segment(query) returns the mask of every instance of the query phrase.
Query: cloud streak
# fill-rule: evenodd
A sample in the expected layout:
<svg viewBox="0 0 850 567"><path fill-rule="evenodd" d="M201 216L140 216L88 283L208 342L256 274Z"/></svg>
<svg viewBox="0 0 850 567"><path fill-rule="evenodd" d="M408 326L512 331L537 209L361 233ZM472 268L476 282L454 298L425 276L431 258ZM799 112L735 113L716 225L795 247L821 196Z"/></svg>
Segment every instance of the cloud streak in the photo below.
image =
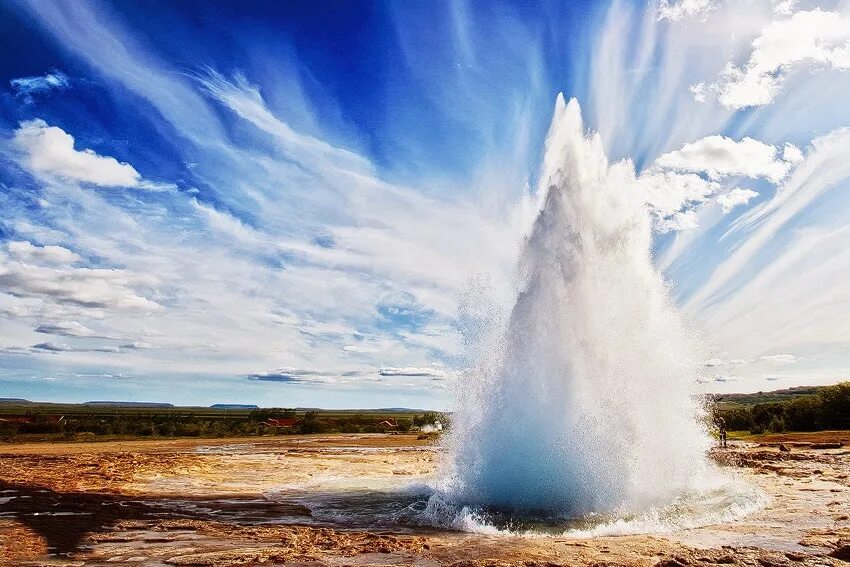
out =
<svg viewBox="0 0 850 567"><path fill-rule="evenodd" d="M12 79L10 83L17 96L23 99L28 104L33 102L34 96L48 93L55 90L60 91L70 88L71 84L70 78L62 72L57 70L53 70L41 76L31 76Z"/></svg>

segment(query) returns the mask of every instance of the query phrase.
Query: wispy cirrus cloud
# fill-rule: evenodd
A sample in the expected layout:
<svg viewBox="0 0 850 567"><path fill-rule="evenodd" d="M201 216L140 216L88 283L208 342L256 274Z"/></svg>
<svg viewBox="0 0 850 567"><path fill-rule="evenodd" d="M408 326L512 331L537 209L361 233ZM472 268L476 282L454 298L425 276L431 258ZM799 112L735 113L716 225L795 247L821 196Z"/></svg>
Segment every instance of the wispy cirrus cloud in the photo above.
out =
<svg viewBox="0 0 850 567"><path fill-rule="evenodd" d="M98 337L97 333L88 327L76 321L61 321L53 323L41 323L33 329L37 333L70 337Z"/></svg>
<svg viewBox="0 0 850 567"><path fill-rule="evenodd" d="M58 70L52 70L44 75L23 77L12 79L10 83L17 96L23 99L27 103L32 103L34 95L44 94L54 90L65 90L71 86L71 80L66 74Z"/></svg>
<svg viewBox="0 0 850 567"><path fill-rule="evenodd" d="M148 371L199 372L247 376L256 387L274 382L302 385L385 383L380 368L429 368L434 362L457 355L454 296L475 270L508 271L512 260L503 254L518 246L523 217L485 210L469 196L432 197L418 188L382 179L368 158L294 129L272 110L258 86L239 75L230 78L207 69L185 84L148 56L131 62L174 97L149 96L156 108L181 128L189 125L175 119L190 110L176 107L193 97L186 95L187 83L201 98L199 114L223 115L227 126L256 138L256 144L239 144L212 128L197 145L188 129L186 151L194 154L192 171L204 191L140 192L86 191L87 184L143 188L136 167L99 154L78 155L84 144L59 131L65 157L85 159L84 167L69 174L67 161L47 168L23 159L18 163L41 182L37 227L31 210L8 210L5 222L40 247L70 243L84 261L54 279L114 274L114 286L156 306L155 317L110 304L107 289L87 283L60 289L35 288L35 278L25 287L21 277L2 283L14 296L43 302L18 320L21 335L50 332L68 338L67 349L55 352L70 364L97 363L101 352L82 343L96 336L78 327L55 325L69 318L97 335L144 340L152 346L145 353L128 352L101 362L124 372L141 362ZM123 58L102 57L96 64L109 75L147 97L147 90L111 66ZM66 17L82 16L76 8L53 22L61 28ZM433 376L407 376L411 382L430 382ZM48 265L36 265L26 268L40 274ZM82 297L86 289L100 299ZM257 367L279 370L256 372ZM59 314L60 306L73 311Z"/></svg>
<svg viewBox="0 0 850 567"><path fill-rule="evenodd" d="M378 374L382 376L391 377L397 376L406 377L427 377L437 379L445 379L449 374L445 369L433 367L426 368L406 367L386 367L379 370Z"/></svg>
<svg viewBox="0 0 850 567"><path fill-rule="evenodd" d="M700 291L689 300L691 307L707 300L746 267L748 263L770 240L780 230L818 196L850 180L850 168L843 157L850 148L850 130L839 129L813 141L804 159L774 197L748 212L735 222L727 234L731 236L737 232L746 229L749 233L744 243L719 265Z"/></svg>
<svg viewBox="0 0 850 567"><path fill-rule="evenodd" d="M715 9L717 4L716 0L662 0L658 8L658 18L661 20L667 19L673 21L703 16Z"/></svg>
<svg viewBox="0 0 850 567"><path fill-rule="evenodd" d="M288 403L346 405L354 395L379 404L444 384L470 354L459 298L468 295L496 312L514 299L513 262L538 204L535 175L554 94L562 88L578 96L611 159L631 158L636 172L633 187L655 218L656 260L690 314L718 344L722 360L740 360L729 388L761 387L763 376L826 376L838 363L832 353L846 336L841 314L847 238L841 219L846 206L834 190L846 181L840 127L848 123L839 32L826 30L847 17L840 5L809 21L822 27L806 37L794 3L684 1L644 6L623 2L594 6L592 34L583 18L560 17L563 6L492 9L461 3L422 10L399 3L380 13L386 34L365 53L347 53L342 74L335 58L309 63L311 40L233 26L213 39L194 29L188 38L199 47L177 63L162 46L163 36L126 10L112 10L108 4L20 2L40 38L92 71L84 89L55 93L30 106L19 93L15 121L4 125L9 139L1 214L0 311L8 320L0 339L16 366L0 370L0 378L48 374L56 385L98 373L127 376L121 387L149 387L131 374L180 376L197 396L234 395ZM720 89L734 86L723 73L729 63L742 73L775 81L771 101L742 112L718 99ZM72 103L99 110L102 101L121 101L120 115L65 116L40 104L79 95ZM244 46L225 61L215 59L223 41ZM760 359L779 354L796 357L794 364ZM373 78L358 57L380 62ZM161 22L164 29L182 12L178 5ZM469 293L470 281L487 281L487 289ZM162 395L177 393L163 378ZM810 38L825 51L811 54ZM800 35L784 40L775 29Z"/></svg>
<svg viewBox="0 0 850 567"><path fill-rule="evenodd" d="M293 369L281 369L279 370L247 375L249 379L259 381L267 382L290 383L324 383L332 381L333 374L312 370Z"/></svg>

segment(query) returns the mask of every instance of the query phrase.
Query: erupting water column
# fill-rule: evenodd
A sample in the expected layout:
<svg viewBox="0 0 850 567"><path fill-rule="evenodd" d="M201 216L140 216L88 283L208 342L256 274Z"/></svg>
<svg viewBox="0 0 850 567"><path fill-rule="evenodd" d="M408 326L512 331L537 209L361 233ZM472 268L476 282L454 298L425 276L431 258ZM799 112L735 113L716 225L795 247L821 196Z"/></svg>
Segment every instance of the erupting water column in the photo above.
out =
<svg viewBox="0 0 850 567"><path fill-rule="evenodd" d="M699 489L705 478L715 474L705 455L711 440L701 420L704 415L694 394L701 356L698 342L689 335L651 258L651 219L636 185L633 165L628 161L609 164L598 133L586 135L578 102L559 96L547 141L540 188L546 197L519 259L521 289L496 350L462 386L449 444L448 498L467 506L571 517L597 513L629 514L671 504L678 497Z"/></svg>

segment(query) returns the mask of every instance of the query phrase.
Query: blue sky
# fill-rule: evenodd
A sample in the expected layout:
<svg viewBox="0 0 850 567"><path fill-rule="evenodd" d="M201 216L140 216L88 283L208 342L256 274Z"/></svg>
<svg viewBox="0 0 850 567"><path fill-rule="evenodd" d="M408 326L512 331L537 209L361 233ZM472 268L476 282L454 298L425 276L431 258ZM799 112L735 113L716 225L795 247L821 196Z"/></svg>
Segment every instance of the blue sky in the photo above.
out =
<svg viewBox="0 0 850 567"><path fill-rule="evenodd" d="M835 381L848 375L849 356L850 180L850 5L846 2L673 0L659 4L632 2L451 3L1 2L0 18L0 395L50 400L129 399L205 404L224 401L290 406L361 407L447 407L453 382L464 379L476 333L515 295L514 259L539 202L536 178L557 93L579 99L588 127L599 131L610 160L632 159L639 174L637 186L655 220L655 256L680 306L717 355L706 363L706 389L744 391Z"/></svg>

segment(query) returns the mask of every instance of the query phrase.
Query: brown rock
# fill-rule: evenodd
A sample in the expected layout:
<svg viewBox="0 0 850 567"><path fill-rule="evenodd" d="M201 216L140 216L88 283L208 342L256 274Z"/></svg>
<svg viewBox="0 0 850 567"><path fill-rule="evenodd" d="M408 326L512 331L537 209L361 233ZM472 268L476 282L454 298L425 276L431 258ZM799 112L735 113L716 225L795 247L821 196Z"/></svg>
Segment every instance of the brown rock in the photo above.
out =
<svg viewBox="0 0 850 567"><path fill-rule="evenodd" d="M837 547L828 555L838 560L850 562L850 541L846 540L839 540Z"/></svg>
<svg viewBox="0 0 850 567"><path fill-rule="evenodd" d="M682 557L676 556L668 558L662 559L654 565L656 567L683 567L689 564L688 560Z"/></svg>

